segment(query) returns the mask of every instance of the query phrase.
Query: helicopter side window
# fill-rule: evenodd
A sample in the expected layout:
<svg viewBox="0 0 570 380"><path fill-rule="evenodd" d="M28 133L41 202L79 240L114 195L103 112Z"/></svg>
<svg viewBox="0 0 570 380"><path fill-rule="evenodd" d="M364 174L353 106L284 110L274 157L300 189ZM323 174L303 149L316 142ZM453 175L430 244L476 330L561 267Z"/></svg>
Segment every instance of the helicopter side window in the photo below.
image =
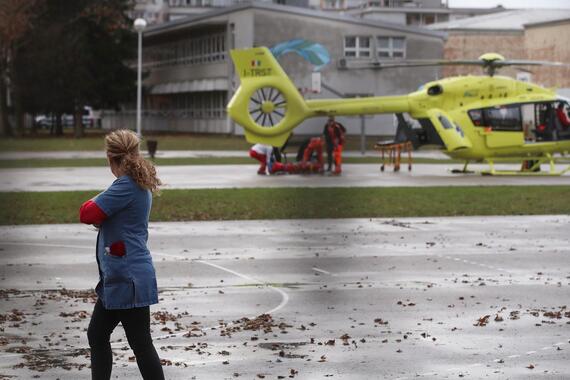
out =
<svg viewBox="0 0 570 380"><path fill-rule="evenodd" d="M445 117L442 115L440 115L439 118L440 123L441 123L445 130L446 129L452 129L454 128L452 123Z"/></svg>
<svg viewBox="0 0 570 380"><path fill-rule="evenodd" d="M520 106L508 107L500 106L502 107L497 107L487 108L483 110L485 122L494 130L501 131L522 131L522 120Z"/></svg>
<svg viewBox="0 0 570 380"><path fill-rule="evenodd" d="M468 113L474 125L480 127L490 128L495 131L522 131L522 119L520 106L500 106L481 109L471 110Z"/></svg>

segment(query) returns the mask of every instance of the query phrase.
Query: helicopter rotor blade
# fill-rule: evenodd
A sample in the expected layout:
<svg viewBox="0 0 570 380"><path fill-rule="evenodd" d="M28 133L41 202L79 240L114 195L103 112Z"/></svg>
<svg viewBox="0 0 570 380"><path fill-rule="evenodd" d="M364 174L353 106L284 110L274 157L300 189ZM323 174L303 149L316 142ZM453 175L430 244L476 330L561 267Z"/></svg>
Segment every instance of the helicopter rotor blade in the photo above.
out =
<svg viewBox="0 0 570 380"><path fill-rule="evenodd" d="M453 66L458 65L475 65L479 66L482 65L482 62L477 60L460 60L456 61L446 60L407 60L409 61L394 63L372 62L369 64L370 68L382 69L389 68L398 68L419 67L442 66L449 65Z"/></svg>
<svg viewBox="0 0 570 380"><path fill-rule="evenodd" d="M570 64L561 62L542 61L524 60L508 60L506 61L501 61L495 62L496 66L543 66L564 67L570 67Z"/></svg>
<svg viewBox="0 0 570 380"><path fill-rule="evenodd" d="M523 60L495 60L491 61L481 60L408 60L404 61L391 63L392 62L359 62L361 63L353 62L354 68L383 69L420 67L449 66L480 66L486 68L500 68L508 66L541 66L564 67L570 67L570 64L558 62Z"/></svg>

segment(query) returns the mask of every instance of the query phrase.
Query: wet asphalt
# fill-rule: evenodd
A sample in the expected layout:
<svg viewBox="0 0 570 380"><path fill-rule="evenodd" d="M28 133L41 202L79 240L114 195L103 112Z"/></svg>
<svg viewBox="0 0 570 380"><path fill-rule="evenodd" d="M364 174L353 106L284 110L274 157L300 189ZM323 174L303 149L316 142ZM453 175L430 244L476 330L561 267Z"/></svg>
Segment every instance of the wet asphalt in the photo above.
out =
<svg viewBox="0 0 570 380"><path fill-rule="evenodd" d="M263 176L257 175L258 165L199 165L161 166L156 169L166 189L249 188L306 187L314 188L323 187L411 187L434 186L487 186L510 185L516 186L549 185L570 185L570 171L562 176L483 176L477 173L469 174L453 174L452 169L462 169L462 164L415 164L409 172L406 165L402 165L400 172L394 172L392 166L381 173L379 164L345 164L341 176L327 175L279 175ZM107 167L66 168L58 168L0 169L0 191L62 191L85 190L103 190L115 179ZM497 165L497 169L517 169L518 165ZM473 165L469 167L479 171L488 169L486 165ZM556 168L561 171L563 165ZM543 171L549 170L545 165Z"/></svg>
<svg viewBox="0 0 570 380"><path fill-rule="evenodd" d="M160 303L151 307L153 336L168 379L560 379L570 378L570 311L569 216L308 220L164 223L151 223L149 242L158 274ZM95 229L80 225L1 226L0 230L0 378L89 379L89 355L85 333L94 303L92 290L98 278L94 255ZM113 335L114 365L113 379L141 378L120 326Z"/></svg>

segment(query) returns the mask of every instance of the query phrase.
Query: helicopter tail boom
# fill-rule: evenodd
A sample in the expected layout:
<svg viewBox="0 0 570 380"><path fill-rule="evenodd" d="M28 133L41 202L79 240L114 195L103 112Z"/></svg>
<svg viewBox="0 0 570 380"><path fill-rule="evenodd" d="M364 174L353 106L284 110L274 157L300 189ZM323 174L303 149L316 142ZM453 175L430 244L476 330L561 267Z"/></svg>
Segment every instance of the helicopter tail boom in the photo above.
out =
<svg viewBox="0 0 570 380"><path fill-rule="evenodd" d="M294 128L307 118L322 116L335 116L368 115L372 114L409 112L408 96L398 96L305 100L269 50L264 47L232 50L230 54L241 82L240 86L230 101L227 108L228 113L233 120L244 128L246 139L251 143L262 143L275 146L282 146L285 142Z"/></svg>
<svg viewBox="0 0 570 380"><path fill-rule="evenodd" d="M324 115L329 116L343 115L344 116L369 115L391 113L400 113L409 112L409 104L407 96L385 96L381 97L367 97L359 98L327 99L309 100L306 102L312 116L320 116Z"/></svg>

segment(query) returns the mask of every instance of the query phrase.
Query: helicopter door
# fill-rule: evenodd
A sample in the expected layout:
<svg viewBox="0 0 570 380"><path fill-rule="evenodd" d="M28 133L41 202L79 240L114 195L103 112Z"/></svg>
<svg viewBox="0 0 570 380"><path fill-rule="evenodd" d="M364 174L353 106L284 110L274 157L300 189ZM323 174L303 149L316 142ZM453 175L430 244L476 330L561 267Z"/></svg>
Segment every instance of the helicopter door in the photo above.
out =
<svg viewBox="0 0 570 380"><path fill-rule="evenodd" d="M452 121L451 117L441 110L433 109L427 112L431 121L444 144L449 152L451 152L462 149L471 148L473 145L460 126Z"/></svg>

